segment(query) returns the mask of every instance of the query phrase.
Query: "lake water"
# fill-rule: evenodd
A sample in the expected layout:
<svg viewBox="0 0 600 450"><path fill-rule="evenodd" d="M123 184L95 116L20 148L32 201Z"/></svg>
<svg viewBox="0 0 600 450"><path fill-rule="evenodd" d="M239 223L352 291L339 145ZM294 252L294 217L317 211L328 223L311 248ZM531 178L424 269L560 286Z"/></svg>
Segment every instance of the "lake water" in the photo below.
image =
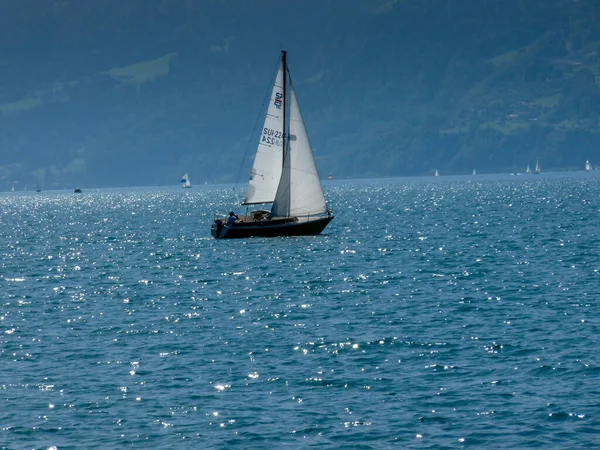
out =
<svg viewBox="0 0 600 450"><path fill-rule="evenodd" d="M0 448L290 448L592 448L600 446L600 172L507 176L451 177L325 182L325 192L336 217L321 236L217 241L209 237L213 213L226 213L242 196L241 189L216 187L83 190L83 194L47 191L0 194Z"/></svg>

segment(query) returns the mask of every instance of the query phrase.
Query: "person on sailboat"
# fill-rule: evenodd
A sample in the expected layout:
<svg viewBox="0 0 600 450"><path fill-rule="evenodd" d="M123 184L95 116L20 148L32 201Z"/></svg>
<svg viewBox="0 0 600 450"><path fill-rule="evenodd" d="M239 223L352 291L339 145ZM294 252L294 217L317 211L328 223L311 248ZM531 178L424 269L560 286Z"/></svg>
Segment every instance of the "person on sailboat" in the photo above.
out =
<svg viewBox="0 0 600 450"><path fill-rule="evenodd" d="M239 216L237 215L232 211L231 211L227 220L227 224L230 225L234 223L238 220L239 220Z"/></svg>

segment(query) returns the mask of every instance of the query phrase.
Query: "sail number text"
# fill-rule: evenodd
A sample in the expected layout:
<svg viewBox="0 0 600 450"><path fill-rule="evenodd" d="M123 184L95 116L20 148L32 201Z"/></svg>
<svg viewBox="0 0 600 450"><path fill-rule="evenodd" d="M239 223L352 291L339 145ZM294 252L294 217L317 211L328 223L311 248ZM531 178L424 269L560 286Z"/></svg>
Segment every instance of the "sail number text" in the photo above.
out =
<svg viewBox="0 0 600 450"><path fill-rule="evenodd" d="M283 132L275 130L265 127L262 132L261 143L270 145L274 145L281 146L282 144L282 140Z"/></svg>

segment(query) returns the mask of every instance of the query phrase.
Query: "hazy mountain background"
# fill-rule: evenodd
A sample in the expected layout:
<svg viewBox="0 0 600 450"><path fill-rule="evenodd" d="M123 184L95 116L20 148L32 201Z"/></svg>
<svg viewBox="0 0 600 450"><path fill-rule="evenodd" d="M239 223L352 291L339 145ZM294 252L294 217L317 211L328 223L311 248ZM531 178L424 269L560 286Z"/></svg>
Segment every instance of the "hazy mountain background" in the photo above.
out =
<svg viewBox="0 0 600 450"><path fill-rule="evenodd" d="M261 112L282 47L288 50L290 67L322 177L330 173L336 178L431 174L435 168L444 173L522 171L539 158L543 170L582 169L586 158L600 165L600 2L596 0L310 0L300 1L212 0L0 0L0 190L40 183L45 187L165 185L176 184L186 170L194 183L246 181L256 144L251 132L262 126Z"/></svg>

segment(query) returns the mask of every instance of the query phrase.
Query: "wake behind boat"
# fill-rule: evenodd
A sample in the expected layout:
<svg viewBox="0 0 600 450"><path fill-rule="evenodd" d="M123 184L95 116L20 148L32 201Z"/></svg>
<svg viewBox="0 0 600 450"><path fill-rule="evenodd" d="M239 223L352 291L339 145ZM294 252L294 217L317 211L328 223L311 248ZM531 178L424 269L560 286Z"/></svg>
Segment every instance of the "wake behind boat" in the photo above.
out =
<svg viewBox="0 0 600 450"><path fill-rule="evenodd" d="M211 228L211 235L216 238L244 238L254 236L268 237L283 236L314 235L321 233L334 217L327 206L307 133L287 67L286 51L282 51L281 59L249 181L243 205L263 205L272 204L271 209L258 209L242 216L238 216L231 212L229 216L216 217Z"/></svg>

